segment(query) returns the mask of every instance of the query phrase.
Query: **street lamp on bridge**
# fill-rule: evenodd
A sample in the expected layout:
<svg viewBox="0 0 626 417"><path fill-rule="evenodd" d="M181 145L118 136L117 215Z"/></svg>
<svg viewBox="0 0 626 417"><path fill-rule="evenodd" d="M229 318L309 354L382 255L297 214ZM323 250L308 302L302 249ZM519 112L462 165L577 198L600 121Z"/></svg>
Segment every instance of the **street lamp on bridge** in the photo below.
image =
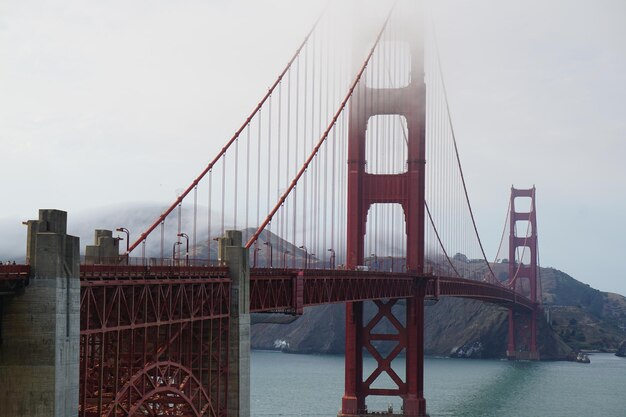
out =
<svg viewBox="0 0 626 417"><path fill-rule="evenodd" d="M128 254L130 242L130 233L128 229L123 227L119 227L115 229L117 230L116 231L125 233L126 235L126 253Z"/></svg>
<svg viewBox="0 0 626 417"><path fill-rule="evenodd" d="M378 259L376 254L373 253L369 256L372 258L373 258L372 264L372 269L374 269L374 267L373 265L376 265L376 270L378 270Z"/></svg>
<svg viewBox="0 0 626 417"><path fill-rule="evenodd" d="M330 269L335 269L335 266L336 254L334 249L331 248L327 250L330 252L331 252L330 261Z"/></svg>
<svg viewBox="0 0 626 417"><path fill-rule="evenodd" d="M288 267L286 266L287 264L286 259L287 255L291 253L292 252L288 251L289 250L283 252L283 263L282 261L283 268L284 268Z"/></svg>
<svg viewBox="0 0 626 417"><path fill-rule="evenodd" d="M189 262L189 236L185 233L178 233L177 236L185 238L186 242L185 264L188 266Z"/></svg>
<svg viewBox="0 0 626 417"><path fill-rule="evenodd" d="M258 249L258 244L256 240L254 244L253 255L253 268L256 268L257 266L257 257L258 251L262 250L259 247Z"/></svg>
<svg viewBox="0 0 626 417"><path fill-rule="evenodd" d="M180 241L176 241L173 245L172 253L172 257L173 265L175 264L177 260L176 257L176 248L177 246L182 244L182 242Z"/></svg>
<svg viewBox="0 0 626 417"><path fill-rule="evenodd" d="M304 270L308 268L308 250L305 245L301 245L303 246L299 246L299 248L304 250L305 254Z"/></svg>
<svg viewBox="0 0 626 417"><path fill-rule="evenodd" d="M272 268L273 268L273 248L271 242L264 242L264 245L267 245L269 248L269 267Z"/></svg>

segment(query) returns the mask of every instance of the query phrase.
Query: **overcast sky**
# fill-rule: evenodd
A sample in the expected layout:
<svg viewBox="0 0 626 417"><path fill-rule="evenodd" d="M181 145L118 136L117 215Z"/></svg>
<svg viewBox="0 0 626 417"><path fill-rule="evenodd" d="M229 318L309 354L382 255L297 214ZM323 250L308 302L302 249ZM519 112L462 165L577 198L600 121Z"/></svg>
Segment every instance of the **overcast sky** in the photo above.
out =
<svg viewBox="0 0 626 417"><path fill-rule="evenodd" d="M66 0L43 1L3 0L0 6L0 224L3 240L19 241L25 233L20 221L35 217L39 208L60 208L85 219L96 209L170 203L233 133L278 74L313 21L322 2L289 0L223 1L128 0L124 1ZM626 276L622 259L626 250L626 163L626 3L622 0L523 0L438 0L432 4L450 105L462 159L480 231L490 257L497 249L511 184L522 188L536 184L541 265L559 268L598 289L626 294Z"/></svg>

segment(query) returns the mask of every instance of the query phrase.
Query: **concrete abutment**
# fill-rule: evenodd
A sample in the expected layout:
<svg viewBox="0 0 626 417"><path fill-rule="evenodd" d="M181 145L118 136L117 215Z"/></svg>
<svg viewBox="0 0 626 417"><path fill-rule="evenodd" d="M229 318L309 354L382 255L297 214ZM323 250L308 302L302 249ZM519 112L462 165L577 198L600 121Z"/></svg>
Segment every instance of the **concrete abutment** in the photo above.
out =
<svg viewBox="0 0 626 417"><path fill-rule="evenodd" d="M2 324L3 338L0 348L0 379L2 386L0 393L0 417L72 417L78 415L79 384L80 292L79 269L79 238L66 234L67 213L59 210L39 210L39 220L28 220L27 259L31 269L30 283L26 290L3 300Z"/></svg>
<svg viewBox="0 0 626 417"><path fill-rule="evenodd" d="M243 246L242 235L241 231L226 231L225 236L219 239L218 259L228 265L231 281L231 292L229 338L229 355L227 417L250 417L250 315L249 304L250 278L248 250Z"/></svg>

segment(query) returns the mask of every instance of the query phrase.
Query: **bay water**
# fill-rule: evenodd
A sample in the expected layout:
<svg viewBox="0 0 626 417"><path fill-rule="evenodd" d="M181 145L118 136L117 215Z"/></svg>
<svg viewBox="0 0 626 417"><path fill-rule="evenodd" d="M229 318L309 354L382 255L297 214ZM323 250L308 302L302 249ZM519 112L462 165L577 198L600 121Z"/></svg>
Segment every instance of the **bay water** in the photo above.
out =
<svg viewBox="0 0 626 417"><path fill-rule="evenodd" d="M569 417L577 416L626 417L626 358L619 358L611 354L592 354L590 364L567 362L514 362L503 360L475 360L428 357L425 361L425 393L428 414L432 417ZM253 417L323 417L335 417L340 407L344 386L344 356L290 354L266 351L253 351L251 358L251 413ZM389 404L400 414L400 400L396 397L368 397L367 404L369 411L388 411ZM364 361L365 374L373 370L374 362L370 357ZM404 358L399 358L393 361L395 370L404 369ZM390 380L381 379L377 386L392 386Z"/></svg>

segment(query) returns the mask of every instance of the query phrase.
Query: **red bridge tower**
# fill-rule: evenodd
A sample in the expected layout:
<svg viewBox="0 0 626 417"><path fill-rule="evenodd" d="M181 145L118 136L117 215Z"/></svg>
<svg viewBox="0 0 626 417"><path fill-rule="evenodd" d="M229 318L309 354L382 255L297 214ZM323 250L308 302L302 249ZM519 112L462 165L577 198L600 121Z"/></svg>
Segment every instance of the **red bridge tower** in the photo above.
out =
<svg viewBox="0 0 626 417"><path fill-rule="evenodd" d="M509 261L509 279L508 283L511 288L529 297L536 307L530 314L517 312L511 309L509 311L509 325L507 355L508 359L522 359L539 360L537 345L537 312L541 304L538 288L537 235L535 197L535 187L528 189L518 189L511 187L510 216ZM528 212L516 211L516 198L530 198L530 204ZM517 226L520 221L527 223ZM516 254L521 258L516 260Z"/></svg>
<svg viewBox="0 0 626 417"><path fill-rule="evenodd" d="M352 269L364 264L364 245L368 211L374 203L398 204L402 207L406 223L406 264L408 274L422 275L424 266L425 170L425 98L423 41L417 11L404 14L406 30L398 31L398 37L388 42L400 42L409 56L409 81L407 85L372 88L362 79L351 101L348 151L347 268ZM377 312L369 322L364 323L363 302L348 303L346 309L345 391L339 416L350 417L367 414L365 398L373 395L398 396L403 399L403 414L409 416L426 416L426 407L423 392L423 348L425 280L416 279L416 296L406 299L406 319L402 320L395 317L391 309L397 300L375 301ZM366 172L366 133L370 119L377 115L397 115L406 118L407 134L407 171L397 174L374 174ZM363 378L363 352L365 348L377 362L375 371ZM404 381L393 369L391 363L402 351L406 356L406 369ZM377 324L387 318L397 330L397 334L382 334L372 332ZM393 341L398 343L387 357L375 347L375 341ZM382 373L386 373L397 387L391 388L375 388L374 383Z"/></svg>

